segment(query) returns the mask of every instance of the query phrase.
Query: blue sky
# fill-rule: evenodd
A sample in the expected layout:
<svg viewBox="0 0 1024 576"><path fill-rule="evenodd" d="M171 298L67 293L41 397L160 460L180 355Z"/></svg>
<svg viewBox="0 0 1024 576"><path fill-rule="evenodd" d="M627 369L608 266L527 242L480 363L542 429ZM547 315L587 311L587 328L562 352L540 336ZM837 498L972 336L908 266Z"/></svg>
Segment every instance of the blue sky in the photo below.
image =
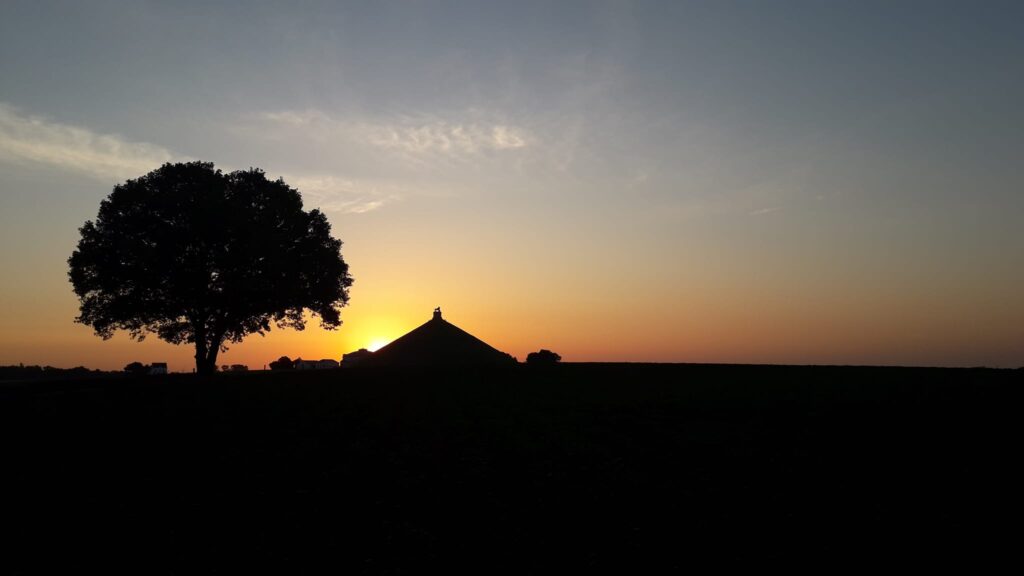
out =
<svg viewBox="0 0 1024 576"><path fill-rule="evenodd" d="M494 329L493 339L520 355L549 343L569 359L622 359L1019 365L1024 357L1024 306L1017 295L1024 286L1021 174L1024 88L1024 8L1013 2L508 2L226 3L206 2L5 2L0 11L0 198L4 268L26 271L0 283L6 301L0 321L25 327L32 309L54 330L66 330L75 305L63 274L77 229L114 184L171 160L202 158L227 169L257 166L301 189L308 205L324 208L354 259L353 321L374 322L387 306L431 309L435 300L473 301L464 314L481 326L507 325L524 317L537 331ZM575 328L611 309L621 330L585 339ZM802 325L783 348L772 335ZM417 295L393 288L422 283Z"/></svg>

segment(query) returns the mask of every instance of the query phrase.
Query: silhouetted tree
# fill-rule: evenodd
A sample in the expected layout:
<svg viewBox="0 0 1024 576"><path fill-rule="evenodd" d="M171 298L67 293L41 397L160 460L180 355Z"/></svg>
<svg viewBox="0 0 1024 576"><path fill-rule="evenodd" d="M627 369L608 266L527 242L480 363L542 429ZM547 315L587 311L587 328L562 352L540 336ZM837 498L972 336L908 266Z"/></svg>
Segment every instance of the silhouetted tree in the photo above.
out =
<svg viewBox="0 0 1024 576"><path fill-rule="evenodd" d="M304 308L320 317L322 327L333 329L341 325L340 310L348 301L348 289L352 281L340 252L341 241L331 237L327 219L319 210L303 211L300 193L281 180L270 181L256 168L224 174L206 162L167 164L141 177L115 186L112 193L101 203L97 220L85 222L77 248L69 259L69 276L82 305L76 321L90 326L106 340L118 329L141 341L148 332L174 344L194 343L197 373L214 373L218 352L251 333L264 334L271 326L305 328Z"/></svg>
<svg viewBox="0 0 1024 576"><path fill-rule="evenodd" d="M278 360L270 362L269 366L271 370L287 370L293 368L293 362L290 358L286 356L281 356Z"/></svg>
<svg viewBox="0 0 1024 576"><path fill-rule="evenodd" d="M526 359L527 364L532 365L549 365L558 363L561 360L561 356L547 349L541 349L540 351L529 353Z"/></svg>
<svg viewBox="0 0 1024 576"><path fill-rule="evenodd" d="M142 374L147 373L148 367L140 362L136 361L130 363L124 367L124 372L135 374Z"/></svg>

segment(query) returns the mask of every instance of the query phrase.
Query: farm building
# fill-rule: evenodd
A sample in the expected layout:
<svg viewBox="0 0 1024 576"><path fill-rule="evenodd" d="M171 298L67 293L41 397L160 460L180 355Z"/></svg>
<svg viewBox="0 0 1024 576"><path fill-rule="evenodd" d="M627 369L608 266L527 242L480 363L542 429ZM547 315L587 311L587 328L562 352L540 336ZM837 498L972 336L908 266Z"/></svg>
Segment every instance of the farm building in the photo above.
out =
<svg viewBox="0 0 1024 576"><path fill-rule="evenodd" d="M310 370L331 369L340 367L338 361L332 359L310 360L304 360L298 357L293 364L293 368L299 370Z"/></svg>

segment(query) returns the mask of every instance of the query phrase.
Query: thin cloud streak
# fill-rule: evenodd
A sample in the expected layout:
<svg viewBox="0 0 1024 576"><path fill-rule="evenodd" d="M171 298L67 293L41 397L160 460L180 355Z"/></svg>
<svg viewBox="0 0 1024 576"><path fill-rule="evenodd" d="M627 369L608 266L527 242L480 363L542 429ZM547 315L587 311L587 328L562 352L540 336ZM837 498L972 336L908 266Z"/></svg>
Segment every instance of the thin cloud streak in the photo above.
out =
<svg viewBox="0 0 1024 576"><path fill-rule="evenodd" d="M99 133L84 127L61 123L42 116L27 114L8 104L0 102L0 160L16 164L32 164L80 173L104 181L120 181L141 176L168 162L183 160L166 148L154 144L130 141L118 135ZM402 195L393 190L381 190L379 186L365 185L331 175L310 177L293 175L284 180L301 191L310 206L343 213L360 214L370 212L399 199ZM274 121L303 125L314 121L313 117L295 113L282 113Z"/></svg>
<svg viewBox="0 0 1024 576"><path fill-rule="evenodd" d="M526 148L531 145L533 137L526 129L506 123L475 118L461 119L446 119L434 117L410 118L382 121L349 120L336 118L320 110L303 110L287 110L261 113L258 117L269 123L303 129L319 139L343 139L385 150L396 151L410 157L446 157L452 159L472 159L489 152L507 152Z"/></svg>
<svg viewBox="0 0 1024 576"><path fill-rule="evenodd" d="M317 176L281 175L286 183L300 191L308 208L318 208L325 211L349 214L362 214L370 212L401 199L403 195L401 191L392 187L365 184L333 176Z"/></svg>
<svg viewBox="0 0 1024 576"><path fill-rule="evenodd" d="M517 128L499 124L491 125L472 123L451 123L443 121L434 121L426 124L407 126L384 126L372 128L369 135L371 144L379 147L399 149L404 152L414 154L441 154L451 156L475 156L489 150L512 150L527 147L525 134Z"/></svg>
<svg viewBox="0 0 1024 576"><path fill-rule="evenodd" d="M153 144L129 141L118 135L98 133L85 128L53 121L40 116L26 115L13 106L0 102L0 160L18 164L35 164L82 173L101 180L122 180L139 176L166 162L175 159L175 155L165 148Z"/></svg>

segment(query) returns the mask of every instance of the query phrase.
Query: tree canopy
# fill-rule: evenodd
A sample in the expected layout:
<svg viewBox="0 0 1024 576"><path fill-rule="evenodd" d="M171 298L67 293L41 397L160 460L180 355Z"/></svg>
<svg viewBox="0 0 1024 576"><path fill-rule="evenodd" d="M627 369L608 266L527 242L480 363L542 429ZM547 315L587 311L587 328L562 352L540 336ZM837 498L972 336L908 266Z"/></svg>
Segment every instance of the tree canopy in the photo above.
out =
<svg viewBox="0 0 1024 576"><path fill-rule="evenodd" d="M270 362L269 366L271 370L291 370L294 366L294 362L287 356L281 356L278 360Z"/></svg>
<svg viewBox="0 0 1024 576"><path fill-rule="evenodd" d="M79 323L91 326L104 340L120 329L139 341L151 333L172 344L194 343L197 373L215 372L217 355L230 342L240 342L247 334L268 332L273 325L301 330L305 327L304 309L319 317L322 327L333 330L341 324L340 309L347 304L352 280L340 252L342 242L332 237L330 225L320 210L304 211L300 194L280 179L272 182L256 167L224 174L208 162L169 163L139 178L116 185L110 195L102 201L96 221L88 221L80 228L81 238L69 261L69 278L80 301Z"/></svg>
<svg viewBox="0 0 1024 576"><path fill-rule="evenodd" d="M137 361L133 361L125 366L123 370L124 372L132 374L144 374L148 369L148 367L142 363Z"/></svg>
<svg viewBox="0 0 1024 576"><path fill-rule="evenodd" d="M561 355L546 349L542 349L538 351L529 353L526 360L529 365L550 365L555 364L561 361Z"/></svg>

